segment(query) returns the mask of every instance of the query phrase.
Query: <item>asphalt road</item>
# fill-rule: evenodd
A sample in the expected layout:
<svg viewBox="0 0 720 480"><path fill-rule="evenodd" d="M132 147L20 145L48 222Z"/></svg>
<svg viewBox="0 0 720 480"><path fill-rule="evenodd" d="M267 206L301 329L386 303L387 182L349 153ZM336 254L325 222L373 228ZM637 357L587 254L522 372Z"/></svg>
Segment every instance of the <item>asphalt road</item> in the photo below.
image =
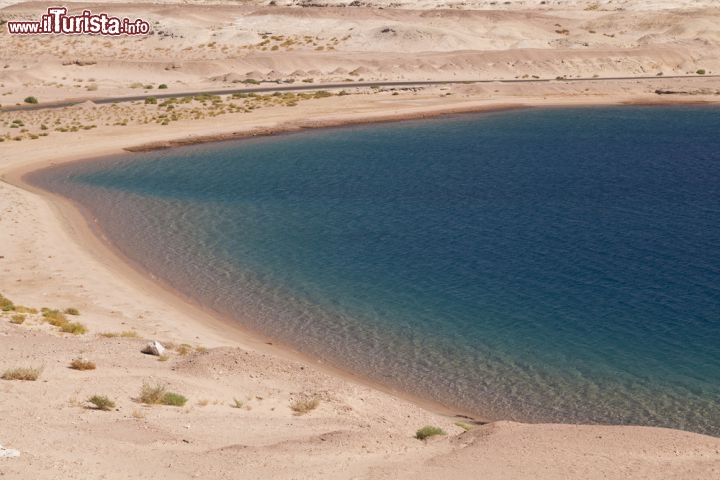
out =
<svg viewBox="0 0 720 480"><path fill-rule="evenodd" d="M96 104L107 104L127 102L142 101L149 97L154 97L158 99L171 98L179 98L200 95L227 95L245 93L264 93L345 89L356 87L412 87L432 85L505 83L536 83L559 82L599 82L625 80L633 80L640 81L668 79L707 78L720 78L720 75L694 75L654 76L596 77L557 79L518 79L496 80L480 80L476 79L441 81L398 81L376 82L355 82L320 84L286 85L274 84L270 86L249 87L228 89L174 92L165 90L159 90L140 95L109 97L80 97L54 102L5 106L0 108L0 112L24 111L61 108L79 104L89 100Z"/></svg>

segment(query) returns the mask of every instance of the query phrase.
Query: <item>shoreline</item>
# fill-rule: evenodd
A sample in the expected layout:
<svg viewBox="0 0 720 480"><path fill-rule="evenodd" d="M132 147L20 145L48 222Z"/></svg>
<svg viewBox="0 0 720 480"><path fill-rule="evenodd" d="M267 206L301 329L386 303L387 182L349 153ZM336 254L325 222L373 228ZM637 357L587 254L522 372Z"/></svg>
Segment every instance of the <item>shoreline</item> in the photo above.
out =
<svg viewBox="0 0 720 480"><path fill-rule="evenodd" d="M45 200L54 211L58 222L87 253L109 270L118 274L123 281L131 282L177 309L185 309L202 318L196 324L218 335L231 333L230 340L234 344L264 352L292 361L299 361L345 380L363 385L401 399L407 400L420 407L445 417L468 420L480 426L493 421L475 413L452 407L431 399L423 398L370 379L358 373L326 363L287 344L282 344L211 309L202 306L139 265L120 251L107 236L100 226L95 225L88 211L78 203L34 185L27 181L25 177L39 171L59 165L90 162L111 157L119 157L135 153L207 143L300 132L311 129L340 128L366 124L418 120L465 114L491 113L516 109L532 108L521 104L508 104L424 112L402 115L383 115L379 118L369 117L344 120L323 120L300 124L288 123L277 127L171 140L143 145L123 147L121 151L78 158L66 157L59 161L43 160L14 168L0 174L0 181L29 192Z"/></svg>
<svg viewBox="0 0 720 480"><path fill-rule="evenodd" d="M494 420L481 418L476 414L451 407L440 402L417 396L371 379L353 371L327 363L323 360L244 325L239 321L203 305L172 286L164 279L156 276L120 251L99 225L95 224L91 214L81 204L30 183L23 177L50 167L45 167L21 173L20 178L12 177L11 184L31 192L49 201L56 211L58 219L71 233L72 238L92 256L124 281L130 282L175 308L188 311L198 318L197 324L223 337L225 343L270 354L282 359L302 363L344 380L362 385L410 402L434 413L456 419L467 419L478 425L483 425ZM108 157L98 157L91 159L80 159L66 164L90 162Z"/></svg>
<svg viewBox="0 0 720 480"><path fill-rule="evenodd" d="M171 139L121 147L105 154L77 157L69 156L56 161L45 159L18 166L1 173L0 180L42 198L53 211L60 226L71 234L72 239L95 261L119 277L123 281L156 297L176 310L186 310L196 318L194 328L200 328L218 340L263 352L288 360L301 362L347 381L353 382L411 402L424 409L449 418L466 419L480 425L499 420L491 420L475 412L464 411L427 398L423 398L370 379L350 370L324 363L318 358L298 350L291 345L281 343L191 299L123 254L107 236L100 226L95 224L88 211L78 203L31 184L26 178L30 174L62 164L91 162L110 157L126 156L134 153L187 146L205 143L238 140L248 138L295 133L311 129L342 128L365 124L419 120L458 115L489 113L519 109L548 108L588 108L650 106L703 106L720 104L720 100L699 102L686 100L661 102L633 101L627 100L604 103L506 103L445 109L432 109L404 114L380 114L339 119L291 120L273 127L262 127L223 133Z"/></svg>
<svg viewBox="0 0 720 480"><path fill-rule="evenodd" d="M720 98L711 100L660 100L656 101L646 100L634 101L630 100L604 103L575 103L569 104L560 102L536 104L530 103L501 103L484 106L460 107L405 114L373 116L332 120L320 120L307 123L289 123L275 127L260 127L256 129L188 137L131 145L121 149L126 152L137 153L169 149L208 143L223 142L251 138L280 135L301 132L305 130L317 130L339 128L348 128L354 126L434 119L459 115L467 115L539 108L547 109L578 108L641 107L684 107L720 105ZM74 161L92 161L92 158L72 160Z"/></svg>

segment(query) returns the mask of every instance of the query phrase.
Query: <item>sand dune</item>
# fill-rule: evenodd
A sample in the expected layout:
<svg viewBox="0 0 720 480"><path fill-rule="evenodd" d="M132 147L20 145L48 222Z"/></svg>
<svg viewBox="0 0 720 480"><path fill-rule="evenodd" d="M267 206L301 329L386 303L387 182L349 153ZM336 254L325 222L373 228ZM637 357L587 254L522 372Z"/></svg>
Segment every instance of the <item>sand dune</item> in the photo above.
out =
<svg viewBox="0 0 720 480"><path fill-rule="evenodd" d="M66 97L129 94L140 86L165 84L176 90L201 87L209 82L229 84L247 79L298 82L296 71L306 71L315 83L326 81L470 79L491 79L579 77L655 74L668 75L720 72L720 34L714 26L720 21L720 9L711 1L667 5L672 2L553 2L541 7L513 2L510 6L468 3L461 8L424 9L432 4L418 4L415 9L383 9L367 7L269 7L258 4L220 5L186 5L181 9L170 6L127 3L98 4L78 3L72 6L148 20L153 26L153 36L109 38L87 36L0 36L1 51L13 53L4 55L0 103L13 104L32 94L44 101ZM1 10L0 15L4 20L37 18L47 5L40 3L21 3ZM336 71L347 71L343 78Z"/></svg>

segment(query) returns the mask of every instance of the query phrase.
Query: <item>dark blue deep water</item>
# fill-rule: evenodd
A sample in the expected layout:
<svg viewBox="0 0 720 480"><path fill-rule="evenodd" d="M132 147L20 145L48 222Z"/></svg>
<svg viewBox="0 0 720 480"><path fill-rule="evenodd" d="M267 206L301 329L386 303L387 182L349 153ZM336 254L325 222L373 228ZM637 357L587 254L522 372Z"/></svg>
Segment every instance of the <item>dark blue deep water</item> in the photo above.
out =
<svg viewBox="0 0 720 480"><path fill-rule="evenodd" d="M125 255L203 305L236 319L247 327L373 379L481 416L521 420L658 425L720 435L720 109L700 107L618 107L612 108L527 110L307 132L124 156L54 168L32 175L31 182L80 202L96 218L103 231Z"/></svg>

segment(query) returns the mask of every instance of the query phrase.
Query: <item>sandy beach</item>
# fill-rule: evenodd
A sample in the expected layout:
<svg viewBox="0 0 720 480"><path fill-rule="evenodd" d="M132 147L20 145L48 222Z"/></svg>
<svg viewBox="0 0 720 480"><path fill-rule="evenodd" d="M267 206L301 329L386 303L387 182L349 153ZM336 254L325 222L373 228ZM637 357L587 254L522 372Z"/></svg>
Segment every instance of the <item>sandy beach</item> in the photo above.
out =
<svg viewBox="0 0 720 480"><path fill-rule="evenodd" d="M63 333L38 311L15 309L0 313L0 372L23 367L42 370L36 381L0 380L0 446L20 452L19 458L0 458L0 475L10 478L122 479L162 475L166 478L652 478L702 479L720 477L720 439L681 431L635 426L529 425L498 420L490 423L374 385L223 321L164 288L152 277L129 266L69 203L24 185L22 174L53 164L153 148L326 126L508 108L720 102L719 34L712 28L720 14L713 1L577 2L471 2L439 6L430 2L395 6L376 2L359 7L303 7L298 4L189 5L120 3L73 4L74 9L88 8L148 19L157 33L141 38L62 37L1 35L0 105L22 105L29 94L43 103L77 98L84 102L70 107L0 113L0 293L19 306L80 311L64 317L87 328L84 334ZM323 91L180 97L183 92L272 85L269 80L285 85L347 81L347 88ZM359 81L483 79L535 79L547 82L458 84L376 88L352 85ZM140 401L142 385L163 386L188 398L184 406L146 405ZM4 2L0 19L36 18L48 4ZM91 98L159 93L179 93L175 99L95 104ZM170 347L163 358L139 352L152 339ZM86 400L95 394L109 397L116 406L102 412ZM446 434L418 441L415 431L427 425L440 427ZM78 357L93 362L97 368L83 372L68 367ZM602 80L611 76L643 76L639 79Z"/></svg>

